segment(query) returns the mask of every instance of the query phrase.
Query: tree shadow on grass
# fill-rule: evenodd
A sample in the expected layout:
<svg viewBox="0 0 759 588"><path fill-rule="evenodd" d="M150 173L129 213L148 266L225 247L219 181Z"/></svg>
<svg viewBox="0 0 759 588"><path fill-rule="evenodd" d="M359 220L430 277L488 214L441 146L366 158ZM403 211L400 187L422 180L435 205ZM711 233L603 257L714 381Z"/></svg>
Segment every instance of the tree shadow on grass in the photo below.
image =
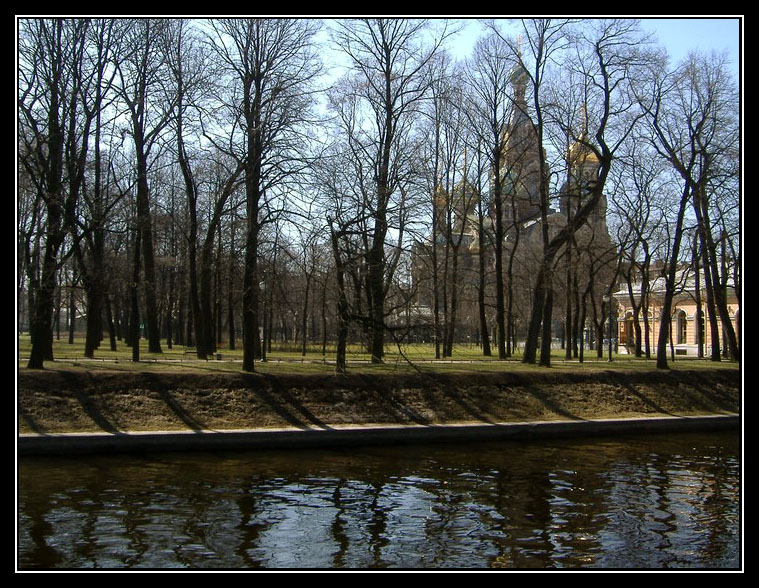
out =
<svg viewBox="0 0 759 588"><path fill-rule="evenodd" d="M155 391L160 398L183 423L190 429L197 432L207 429L207 425L198 419L189 412L172 396L170 391L166 389L160 378L146 372L145 376L151 383L151 390Z"/></svg>
<svg viewBox="0 0 759 588"><path fill-rule="evenodd" d="M476 420L481 422L485 422L493 425L496 422L472 403L464 399L462 393L454 387L445 385L441 389L443 394L459 406L468 414Z"/></svg>
<svg viewBox="0 0 759 588"><path fill-rule="evenodd" d="M198 432L207 428L206 424L197 419L186 410L182 406L171 394L168 390L162 389L157 389L156 391L160 398L185 425L193 431Z"/></svg>
<svg viewBox="0 0 759 588"><path fill-rule="evenodd" d="M717 411L721 410L727 412L737 412L739 409L738 403L736 399L719 387L707 388L697 381L689 381L688 383L701 398L702 405L698 407L706 410Z"/></svg>
<svg viewBox="0 0 759 588"><path fill-rule="evenodd" d="M545 406L551 412L562 416L572 420L587 420L574 414L562 407L553 400L552 400L551 395L546 392L537 386L532 385L528 387L528 391L531 395Z"/></svg>
<svg viewBox="0 0 759 588"><path fill-rule="evenodd" d="M615 379L616 383L622 387L631 395L656 412L672 416L676 416L675 414L653 401L638 390L628 381L620 377Z"/></svg>
<svg viewBox="0 0 759 588"><path fill-rule="evenodd" d="M431 420L420 414L401 400L402 394L396 394L396 390L393 386L388 387L381 385L378 380L369 375L360 375L359 377L366 387L367 390L377 395L384 407L388 408L396 419L400 415L410 421L420 425L431 425Z"/></svg>
<svg viewBox="0 0 759 588"><path fill-rule="evenodd" d="M34 433L41 434L45 434L45 431L28 412L23 406L19 405L18 408L18 412L19 418L23 420L26 424Z"/></svg>
<svg viewBox="0 0 759 588"><path fill-rule="evenodd" d="M108 419L97 406L90 395L82 384L81 376L64 371L60 372L64 380L68 384L68 388L79 403L87 416L102 430L107 432L114 433L120 432L118 428L112 423Z"/></svg>
<svg viewBox="0 0 759 588"><path fill-rule="evenodd" d="M309 409L296 399L294 395L283 387L278 388L275 395L268 388L261 386L254 388L251 387L251 392L258 396L279 416L289 424L295 427L303 429L309 429L315 426L324 429L330 429L330 427L320 419Z"/></svg>

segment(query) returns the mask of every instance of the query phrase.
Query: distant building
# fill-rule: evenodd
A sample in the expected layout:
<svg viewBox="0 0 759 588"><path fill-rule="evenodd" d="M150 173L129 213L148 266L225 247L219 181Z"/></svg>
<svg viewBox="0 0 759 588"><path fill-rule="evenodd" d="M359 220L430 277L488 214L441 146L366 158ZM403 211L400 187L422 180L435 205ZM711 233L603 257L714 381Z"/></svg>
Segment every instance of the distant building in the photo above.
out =
<svg viewBox="0 0 759 588"><path fill-rule="evenodd" d="M682 284L673 301L669 343L674 350L675 355L695 357L710 355L712 343L712 338L705 291L701 277L700 308L697 299L695 273L688 268L680 271L678 282ZM619 352L624 353L634 353L636 342L636 334L633 307L640 306L640 284L632 284L633 299L630 294L630 289L626 286L615 293L614 297L618 304L618 332ZM649 289L647 315L648 323L647 329L652 352L655 353L661 321L661 307L665 291L664 277L653 279ZM733 287L729 284L727 294L728 312L737 336L740 337L740 321L738 300ZM726 340L720 318L716 316L719 327L719 341L720 349L724 350ZM643 315L637 320L641 327L641 338L645 341L646 329Z"/></svg>
<svg viewBox="0 0 759 588"><path fill-rule="evenodd" d="M527 73L518 67L511 76L514 100L508 121L502 130L504 150L500 164L502 195L503 257L512 259L513 334L520 338L516 330L526 327L538 263L543 253L542 222L540 203L541 173L540 157L545 154L530 116L526 99ZM494 341L493 268L495 264L494 242L496 221L494 196L486 203L480 201L482 195L468 181L461 181L449 191L439 189L434 199L434 243L440 273L442 255L447 253L445 271L450 271L455 256L457 311L456 315L458 338L479 339L477 331L477 274L480 252L484 249L489 269L488 321ZM554 320L554 337L563 339L570 337L565 331L567 262L578 279L572 287L587 289L589 280L599 282L584 302L600 311L601 294L608 290L609 271L604 270L616 256L606 224L607 201L603 196L596 208L575 236L572 255L560 255L555 275ZM546 217L551 237L563 228L584 202L597 180L600 165L583 131L566 154L567 174L559 195L559 210L549 209ZM431 316L434 304L431 283L433 234L428 241L416 247L413 275L418 290L417 304L431 309L427 316ZM487 215L482 222L485 234L484 243L480 238L478 205L483 205ZM593 329L586 325L575 326L574 331L584 330L586 342L594 339ZM442 306L444 299L438 296L438 312L448 312ZM588 310L586 317L589 321L595 314ZM545 164L543 171L547 180L549 172Z"/></svg>

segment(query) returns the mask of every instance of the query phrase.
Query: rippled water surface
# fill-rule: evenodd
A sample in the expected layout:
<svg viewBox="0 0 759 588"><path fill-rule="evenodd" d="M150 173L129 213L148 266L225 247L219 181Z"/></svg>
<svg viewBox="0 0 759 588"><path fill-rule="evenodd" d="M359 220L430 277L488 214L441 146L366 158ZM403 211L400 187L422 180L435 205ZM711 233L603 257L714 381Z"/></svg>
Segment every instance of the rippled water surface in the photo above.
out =
<svg viewBox="0 0 759 588"><path fill-rule="evenodd" d="M517 442L300 451L222 452L64 458L22 458L18 466L18 568L522 568L740 568L740 447L737 433L713 433L706 435L651 436L584 441Z"/></svg>

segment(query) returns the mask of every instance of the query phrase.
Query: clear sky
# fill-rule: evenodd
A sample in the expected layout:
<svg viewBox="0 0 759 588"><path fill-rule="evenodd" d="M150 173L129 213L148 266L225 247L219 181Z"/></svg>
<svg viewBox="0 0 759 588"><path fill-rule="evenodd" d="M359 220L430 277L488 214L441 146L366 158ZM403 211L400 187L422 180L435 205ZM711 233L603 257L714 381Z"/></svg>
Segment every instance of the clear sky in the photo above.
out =
<svg viewBox="0 0 759 588"><path fill-rule="evenodd" d="M663 18L629 17L641 19L643 29L655 34L661 44L667 48L673 63L679 62L690 50L719 51L726 50L737 73L738 72L741 49L741 21L740 15L729 17L681 17ZM462 33L453 49L456 57L468 56L479 29L479 25L473 16L467 23L466 30Z"/></svg>
<svg viewBox="0 0 759 588"><path fill-rule="evenodd" d="M668 50L673 61L676 62L685 57L690 50L717 51L727 50L734 67L738 68L741 39L741 21L737 18L679 18L665 19L657 18L655 19L642 19L643 27L653 32L658 36L659 40Z"/></svg>

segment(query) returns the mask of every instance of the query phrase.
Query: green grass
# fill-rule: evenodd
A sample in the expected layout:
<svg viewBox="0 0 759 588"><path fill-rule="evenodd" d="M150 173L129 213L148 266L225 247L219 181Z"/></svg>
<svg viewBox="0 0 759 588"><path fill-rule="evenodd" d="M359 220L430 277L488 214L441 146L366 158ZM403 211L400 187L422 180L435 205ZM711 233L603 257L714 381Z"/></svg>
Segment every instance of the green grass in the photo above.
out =
<svg viewBox="0 0 759 588"><path fill-rule="evenodd" d="M84 357L84 336L79 336L70 345L67 339L53 340L54 363L46 362L47 366L70 366L88 369L104 369L124 371L181 371L189 369L220 372L242 372L242 349L231 350L222 346L216 351L222 359L197 360L196 355L183 346L174 345L170 350L162 341L163 354L148 352L146 339L140 341L140 363L131 362L131 348L119 341L117 351L111 351L106 339L96 352L93 360ZM346 358L352 372L375 373L410 372L416 370L433 370L441 372L526 371L545 370L549 368L521 363L521 352L506 360L498 360L496 356L484 357L478 346L461 345L454 348L453 356L442 360L434 360L434 347L430 344L411 344L402 346L400 352L397 346L388 343L384 365L371 364L369 355L358 347L350 347ZM257 361L254 368L257 372L275 374L280 373L330 374L334 372L334 346L328 346L326 354L322 354L322 346L311 346L304 357L299 345L277 347L267 354L267 362ZM583 364L577 359L566 360L564 350L557 349L552 352L551 363L554 370L627 370L656 369L655 359L636 358L628 355L614 355L611 363L606 354L599 361L595 351L586 351ZM737 369L738 363L729 361L713 362L709 360L677 357L675 361L668 361L671 369ZM31 348L28 334L19 334L18 339L18 367L25 368Z"/></svg>

